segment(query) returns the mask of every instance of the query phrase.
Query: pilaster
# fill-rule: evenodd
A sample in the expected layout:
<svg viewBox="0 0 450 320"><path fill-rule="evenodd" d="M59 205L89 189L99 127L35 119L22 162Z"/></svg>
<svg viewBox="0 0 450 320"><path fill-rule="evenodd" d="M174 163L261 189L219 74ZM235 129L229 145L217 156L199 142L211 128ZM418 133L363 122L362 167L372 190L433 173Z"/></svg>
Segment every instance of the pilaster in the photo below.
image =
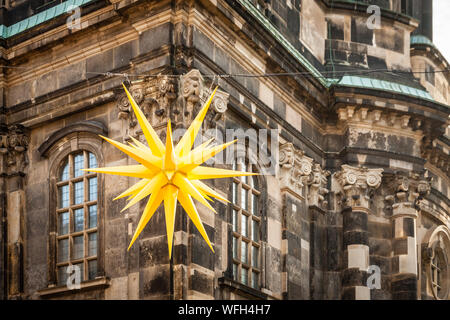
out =
<svg viewBox="0 0 450 320"><path fill-rule="evenodd" d="M383 169L373 169L354 167L347 165L342 165L341 170L334 175L342 189L343 241L345 266L343 271L342 280L342 298L352 300L370 300L370 290L367 286L367 273L369 266L369 260L370 254L369 250L368 227L368 216L371 212L371 199L374 192L381 184Z"/></svg>

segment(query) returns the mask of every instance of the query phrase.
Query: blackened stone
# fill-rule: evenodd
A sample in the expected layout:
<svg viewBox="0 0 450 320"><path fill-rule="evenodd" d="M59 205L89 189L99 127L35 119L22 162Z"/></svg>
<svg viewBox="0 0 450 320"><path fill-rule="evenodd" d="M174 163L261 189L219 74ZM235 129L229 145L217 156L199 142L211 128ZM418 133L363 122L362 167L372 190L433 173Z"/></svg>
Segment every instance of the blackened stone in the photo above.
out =
<svg viewBox="0 0 450 320"><path fill-rule="evenodd" d="M357 290L353 287L345 287L347 288L343 288L342 293L342 300L355 300L356 294L355 290Z"/></svg>
<svg viewBox="0 0 450 320"><path fill-rule="evenodd" d="M413 218L405 217L403 220L403 227L404 235L407 236L414 237L414 220Z"/></svg>
<svg viewBox="0 0 450 320"><path fill-rule="evenodd" d="M331 39L344 40L344 25L342 24L338 24L330 20L328 20L328 39Z"/></svg>
<svg viewBox="0 0 450 320"><path fill-rule="evenodd" d="M395 256L390 260L392 260L391 263L392 269L392 273L395 274L399 272L399 256Z"/></svg>
<svg viewBox="0 0 450 320"><path fill-rule="evenodd" d="M298 236L286 230L285 235L286 233L286 238L288 242L288 254L300 260L301 258L301 238Z"/></svg>
<svg viewBox="0 0 450 320"><path fill-rule="evenodd" d="M342 246L341 243L341 229L337 227L327 227L326 229L327 241L326 250L322 250L320 246L314 249L322 252L326 255L327 267L328 270L336 271L340 269L339 268L341 263L341 256L340 254Z"/></svg>
<svg viewBox="0 0 450 320"><path fill-rule="evenodd" d="M285 119L286 117L286 106L285 104L277 94L274 94L274 110L281 118Z"/></svg>
<svg viewBox="0 0 450 320"><path fill-rule="evenodd" d="M413 155L414 153L415 140L411 138L394 136L395 135L389 135L387 141L388 151L410 155Z"/></svg>
<svg viewBox="0 0 450 320"><path fill-rule="evenodd" d="M215 47L215 55L214 60L219 67L226 73L228 73L230 68L230 58L223 50L216 46Z"/></svg>
<svg viewBox="0 0 450 320"><path fill-rule="evenodd" d="M407 291L403 291L399 292L393 292L392 295L392 299L395 300L417 300L417 292Z"/></svg>
<svg viewBox="0 0 450 320"><path fill-rule="evenodd" d="M162 236L160 237L156 237L140 241L139 254L139 264L140 268L143 268L156 265L169 263L168 257L168 253L167 238Z"/></svg>
<svg viewBox="0 0 450 320"><path fill-rule="evenodd" d="M132 57L132 51L133 42L128 42L124 44L114 48L113 50L114 62L114 69L120 68L128 65Z"/></svg>
<svg viewBox="0 0 450 320"><path fill-rule="evenodd" d="M383 239L371 238L370 236L369 241L370 253L374 255L383 256L387 257L391 255L392 247L391 240L387 239Z"/></svg>
<svg viewBox="0 0 450 320"><path fill-rule="evenodd" d="M368 227L368 222L367 213L355 211L346 211L343 215L343 228L345 232L348 231L367 231Z"/></svg>
<svg viewBox="0 0 450 320"><path fill-rule="evenodd" d="M408 254L408 245L407 238L399 238L393 240L393 247L394 255L399 255Z"/></svg>
<svg viewBox="0 0 450 320"><path fill-rule="evenodd" d="M368 245L369 241L368 240L368 232L366 231L347 231L349 232L344 232L344 242L343 240L344 247L350 245L355 244L359 244Z"/></svg>
<svg viewBox="0 0 450 320"><path fill-rule="evenodd" d="M187 220L189 219L187 215L184 210L183 211L181 207L178 207L177 210L175 220L175 229L174 227L175 232L178 231L187 231Z"/></svg>
<svg viewBox="0 0 450 320"><path fill-rule="evenodd" d="M412 292L416 293L417 291L417 280L415 275L414 275L403 277L399 279L393 279L391 283L392 292Z"/></svg>
<svg viewBox="0 0 450 320"><path fill-rule="evenodd" d="M188 263L187 258L188 254L188 250L186 246L184 244L180 244L173 247L173 263L176 264L182 264L187 265Z"/></svg>
<svg viewBox="0 0 450 320"><path fill-rule="evenodd" d="M151 51L159 48L162 46L170 43L170 25L171 24L167 23L153 29L148 30L142 33L139 38L139 42L140 54L145 54ZM195 38L196 33L194 31L194 40Z"/></svg>
<svg viewBox="0 0 450 320"><path fill-rule="evenodd" d="M260 96L259 95L259 83L258 79L254 78L248 78L250 77L246 78L246 87L248 91L256 97Z"/></svg>
<svg viewBox="0 0 450 320"><path fill-rule="evenodd" d="M350 53L348 57L348 62L352 64L366 64L366 59L365 55L354 53Z"/></svg>
<svg viewBox="0 0 450 320"><path fill-rule="evenodd" d="M144 279L143 284L143 292L144 296L149 296L149 295L153 296L158 295L166 295L170 293L170 280L169 267L163 269L159 268L156 272L156 274L151 274L153 277L147 281L145 281L145 277L140 277ZM147 270L146 276L150 276Z"/></svg>
<svg viewBox="0 0 450 320"><path fill-rule="evenodd" d="M365 271L361 271L360 269L356 268L353 268L349 269L345 269L342 274L342 286L344 287L359 286L363 286L366 284L367 280L367 272Z"/></svg>
<svg viewBox="0 0 450 320"><path fill-rule="evenodd" d="M214 293L213 291L214 279L207 275L202 273L197 270L194 270L194 272L190 279L190 289L200 292L207 295L211 295L211 297Z"/></svg>
<svg viewBox="0 0 450 320"><path fill-rule="evenodd" d="M191 240L192 241L191 252L192 262L209 269L214 271L214 253L210 249L206 242L197 230L190 232L193 233ZM204 224L206 232L212 244L214 241L214 229L208 225ZM195 226L191 227L195 229Z"/></svg>
<svg viewBox="0 0 450 320"><path fill-rule="evenodd" d="M96 55L86 60L86 73L88 78L95 77L99 75L96 73L104 73L113 70L113 51L112 49L105 52Z"/></svg>
<svg viewBox="0 0 450 320"><path fill-rule="evenodd" d="M377 57L368 55L367 58L368 65L370 69L387 69L387 65L385 60Z"/></svg>
<svg viewBox="0 0 450 320"><path fill-rule="evenodd" d="M297 36L297 39L300 32L300 15L298 11L296 10L292 10L288 9L287 12L287 18L288 24L287 22L288 30L293 36Z"/></svg>
<svg viewBox="0 0 450 320"><path fill-rule="evenodd" d="M154 214L151 219L151 223L148 223L144 229L143 229L141 237L146 238L158 236L162 236L166 235L166 229L165 220L164 207L160 206ZM138 219L133 225L137 226ZM143 206L140 211L141 213L144 209L144 208ZM142 205L145 206L145 202L142 202Z"/></svg>
<svg viewBox="0 0 450 320"><path fill-rule="evenodd" d="M368 221L368 229L370 237L377 238L387 239L391 239L392 235L392 224L390 223L382 223L370 221L369 223Z"/></svg>
<svg viewBox="0 0 450 320"><path fill-rule="evenodd" d="M390 274L391 268L391 260L389 257L385 257L374 255L370 255L370 265L375 265L379 267L381 271L382 274Z"/></svg>
<svg viewBox="0 0 450 320"><path fill-rule="evenodd" d="M352 16L351 23L351 41L354 42L367 44L372 45L373 43L373 30L369 29L366 24L366 20L364 19L358 19L358 21L353 17Z"/></svg>
<svg viewBox="0 0 450 320"><path fill-rule="evenodd" d="M292 300L299 300L303 298L304 299L302 296L302 289L301 285L298 284L290 281L288 281L287 288L287 299Z"/></svg>

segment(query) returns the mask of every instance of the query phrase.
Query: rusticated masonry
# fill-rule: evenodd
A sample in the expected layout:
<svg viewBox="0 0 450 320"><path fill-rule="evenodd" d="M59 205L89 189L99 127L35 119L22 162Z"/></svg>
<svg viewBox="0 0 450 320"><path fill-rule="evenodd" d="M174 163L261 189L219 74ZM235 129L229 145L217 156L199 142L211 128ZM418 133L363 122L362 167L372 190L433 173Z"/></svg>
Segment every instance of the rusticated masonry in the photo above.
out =
<svg viewBox="0 0 450 320"><path fill-rule="evenodd" d="M371 199L374 192L381 184L383 169L373 169L353 167L348 165L342 165L341 170L334 175L342 189L343 240L344 254L344 268L342 276L342 299L357 300L370 300L370 290L367 286L367 273L369 266L368 214L371 214Z"/></svg>
<svg viewBox="0 0 450 320"><path fill-rule="evenodd" d="M392 207L392 219L394 234L393 245L394 257L393 261L392 294L393 299L399 299L403 300L408 299L414 300L418 298L417 287L417 276L418 272L417 267L417 245L416 224L418 216L418 211L419 203L429 192L431 188L431 182L429 178L425 178L423 174L398 172L393 176L386 178L386 183L393 187L393 194L386 196L386 200Z"/></svg>
<svg viewBox="0 0 450 320"><path fill-rule="evenodd" d="M24 236L23 232L24 218L24 201L23 178L25 174L24 170L28 162L26 153L29 142L29 138L24 127L19 125L15 125L9 126L3 125L0 129L0 206L1 224L0 247L1 257L0 274L7 275L0 280L1 291L5 298L14 299L20 298L20 294L23 293L23 246Z"/></svg>
<svg viewBox="0 0 450 320"><path fill-rule="evenodd" d="M310 299L310 254L311 250L310 235L311 208L315 208L320 211L328 205L325 196L328 192L327 185L327 179L329 172L322 169L320 165L311 158L306 156L303 151L295 148L291 142L280 145L280 167L279 176L280 188L283 201L283 211L282 225L283 229L282 240L283 282L284 299Z"/></svg>

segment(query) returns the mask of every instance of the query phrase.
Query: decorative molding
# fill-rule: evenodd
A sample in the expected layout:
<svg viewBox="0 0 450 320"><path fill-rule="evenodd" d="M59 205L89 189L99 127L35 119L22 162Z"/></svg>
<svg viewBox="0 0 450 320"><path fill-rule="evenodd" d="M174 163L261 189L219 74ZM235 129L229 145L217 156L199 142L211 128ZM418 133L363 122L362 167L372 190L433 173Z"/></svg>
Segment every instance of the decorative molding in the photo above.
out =
<svg viewBox="0 0 450 320"><path fill-rule="evenodd" d="M87 132L91 133L96 136L99 135L107 135L108 131L107 127L102 123L98 121L89 120L87 121L82 121L70 124L52 134L38 147L38 151L41 157L46 157L48 152L53 145L59 140L68 135L75 132Z"/></svg>
<svg viewBox="0 0 450 320"><path fill-rule="evenodd" d="M202 75L197 69L193 69L180 77L162 73L152 77L148 77L142 80L132 82L129 91L141 108L152 126L158 131L165 127L169 118L173 121L171 125L175 128L186 128L193 120L203 104L205 103L212 92L212 88L208 88ZM205 129L211 128L215 128L217 122L221 120L223 115L226 111L229 100L229 94L218 89L212 102L212 106L209 110L204 123ZM119 118L127 120L132 135L138 136L140 132L135 132L137 122L134 114L125 93L121 93L117 101L117 107L119 111Z"/></svg>
<svg viewBox="0 0 450 320"><path fill-rule="evenodd" d="M30 140L28 133L24 126L18 124L9 126L3 125L0 129L0 154L4 154L6 166L0 166L0 170L5 170L6 175L24 174L24 170L28 163L28 158L26 153Z"/></svg>
<svg viewBox="0 0 450 320"><path fill-rule="evenodd" d="M280 170L279 175L280 187L281 191L286 191L291 193L301 199L307 199L309 205L313 205L322 208L327 206L327 201L325 201L325 195L330 191L326 188L327 184L327 178L330 174L330 172L322 169L320 165L311 158L306 156L303 151L295 148L292 143L285 143L280 146L279 155Z"/></svg>
<svg viewBox="0 0 450 320"><path fill-rule="evenodd" d="M342 189L341 193L343 194L342 204L352 207L357 207L369 209L370 200L375 190L381 185L383 169L381 168L371 169L364 167L354 167L347 165L342 165L341 170L334 175Z"/></svg>
<svg viewBox="0 0 450 320"><path fill-rule="evenodd" d="M392 188L393 188L393 193L385 197L386 202L392 207L394 217L409 215L417 218L417 209L420 208L420 204L424 197L430 192L431 188L432 177L425 177L425 172L421 173L409 172L396 172L394 175L386 178L386 184Z"/></svg>
<svg viewBox="0 0 450 320"><path fill-rule="evenodd" d="M350 124L356 127L374 127L384 128L388 127L391 131L394 130L400 131L406 135L413 135L422 134L422 130L423 120L406 114L397 112L377 109L371 109L364 107L358 108L354 106L348 106L337 109L338 118L341 124Z"/></svg>
<svg viewBox="0 0 450 320"><path fill-rule="evenodd" d="M320 164L314 163L313 167L312 172L308 181L309 190L308 195L308 203L311 207L311 205L316 206L320 208L326 208L329 202L325 200L325 197L330 191L326 188L328 180L326 179L330 176L330 172L321 168Z"/></svg>

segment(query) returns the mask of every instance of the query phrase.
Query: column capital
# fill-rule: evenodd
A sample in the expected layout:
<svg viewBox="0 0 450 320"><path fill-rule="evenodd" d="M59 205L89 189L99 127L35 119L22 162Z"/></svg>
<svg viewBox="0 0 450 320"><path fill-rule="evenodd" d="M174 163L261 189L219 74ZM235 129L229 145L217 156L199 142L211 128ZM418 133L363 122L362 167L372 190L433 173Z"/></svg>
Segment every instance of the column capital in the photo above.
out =
<svg viewBox="0 0 450 320"><path fill-rule="evenodd" d="M367 209L369 208L369 201L372 194L381 184L382 180L382 174L385 169L379 168L371 169L364 167L354 167L347 165L342 165L341 170L336 173L335 177L342 189L341 193L344 195L343 204L352 207L359 207Z"/></svg>
<svg viewBox="0 0 450 320"><path fill-rule="evenodd" d="M325 196L329 191L327 188L327 178L330 174L330 172L323 169L320 164L316 162L305 154L302 150L296 149L292 143L285 143L280 146L279 153L279 159L280 169L279 174L280 188L282 191L286 191L303 200L306 199L309 205L316 206L320 208L326 207L327 203Z"/></svg>
<svg viewBox="0 0 450 320"><path fill-rule="evenodd" d="M385 197L386 201L391 204L393 211L393 216L395 217L407 215L417 217L416 208L421 200L430 192L431 188L432 177L426 177L426 171L421 173L411 172L401 172L399 171L386 178L386 184L391 187L391 193Z"/></svg>

